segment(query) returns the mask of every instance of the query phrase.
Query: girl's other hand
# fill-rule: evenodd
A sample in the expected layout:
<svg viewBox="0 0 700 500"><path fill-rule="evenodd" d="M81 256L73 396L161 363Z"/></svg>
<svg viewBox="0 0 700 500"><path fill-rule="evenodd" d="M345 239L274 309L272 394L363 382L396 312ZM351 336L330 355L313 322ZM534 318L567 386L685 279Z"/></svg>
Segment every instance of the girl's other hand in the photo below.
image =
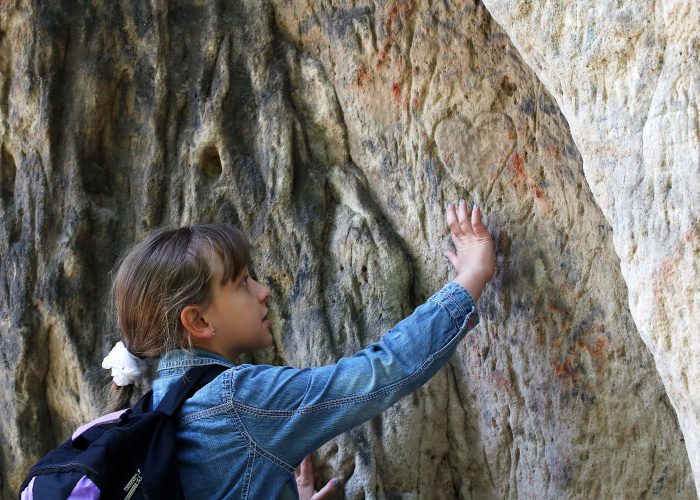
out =
<svg viewBox="0 0 700 500"><path fill-rule="evenodd" d="M446 215L448 225L451 231L451 237L457 252L447 251L445 255L455 268L458 276L453 280L467 289L476 303L487 282L493 277L495 270L495 256L493 240L490 234L482 223L480 209L476 204L470 216L467 212L466 203L462 200L459 204L458 213L453 204L449 204Z"/></svg>
<svg viewBox="0 0 700 500"><path fill-rule="evenodd" d="M296 479L300 500L324 500L329 499L334 492L339 488L340 483L337 478L331 479L318 493L314 489L314 481L312 464L311 459L311 455L307 455L295 472Z"/></svg>

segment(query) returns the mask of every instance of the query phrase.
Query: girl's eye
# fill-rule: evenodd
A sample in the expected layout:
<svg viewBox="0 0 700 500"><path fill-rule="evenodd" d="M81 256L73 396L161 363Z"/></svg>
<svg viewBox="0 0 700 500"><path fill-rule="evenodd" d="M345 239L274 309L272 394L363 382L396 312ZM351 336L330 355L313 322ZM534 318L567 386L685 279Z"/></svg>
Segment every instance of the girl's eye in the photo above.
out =
<svg viewBox="0 0 700 500"><path fill-rule="evenodd" d="M247 286L248 284L248 280L249 276L247 275L246 275L243 280L243 284Z"/></svg>

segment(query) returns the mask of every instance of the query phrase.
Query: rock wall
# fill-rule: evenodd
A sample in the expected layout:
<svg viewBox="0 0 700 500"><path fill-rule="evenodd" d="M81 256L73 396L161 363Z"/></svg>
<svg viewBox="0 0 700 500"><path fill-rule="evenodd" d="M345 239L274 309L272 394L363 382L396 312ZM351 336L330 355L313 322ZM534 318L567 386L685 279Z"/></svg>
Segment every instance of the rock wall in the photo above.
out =
<svg viewBox="0 0 700 500"><path fill-rule="evenodd" d="M653 363L629 313L628 291L613 244L613 229L598 207L584 175L582 159L558 105L483 6L472 1L347 3L266 1L25 1L0 2L0 354L0 462L2 498L13 498L30 465L82 423L96 416L107 375L99 364L120 335L106 294L117 255L156 226L220 220L241 226L255 243L252 271L273 290L270 305L275 345L240 361L308 366L330 363L374 341L452 277L442 252L451 246L443 212L448 201L479 202L497 245L497 271L479 302L483 322L467 337L450 363L431 382L371 422L328 443L315 456L318 483L337 475L343 480L342 498L697 498L680 428ZM635 205L631 216L640 218L649 211Z"/></svg>
<svg viewBox="0 0 700 500"><path fill-rule="evenodd" d="M697 485L700 492L700 350L697 326L700 322L700 271L698 267L700 220L700 129L698 121L698 97L700 93L700 67L697 56L700 43L700 5L696 0L576 1L483 0L498 22L506 29L523 57L556 100L571 127L571 133L583 157L585 175L597 202L613 228L614 244L629 291L630 310L641 335L651 352L681 424Z"/></svg>

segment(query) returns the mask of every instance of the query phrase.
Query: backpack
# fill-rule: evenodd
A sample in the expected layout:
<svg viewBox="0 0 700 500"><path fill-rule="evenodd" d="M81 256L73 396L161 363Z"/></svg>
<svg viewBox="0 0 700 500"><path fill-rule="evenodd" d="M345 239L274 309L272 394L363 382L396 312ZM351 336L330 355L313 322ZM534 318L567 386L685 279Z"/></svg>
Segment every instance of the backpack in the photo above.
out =
<svg viewBox="0 0 700 500"><path fill-rule="evenodd" d="M163 499L184 500L178 468L175 446L175 433L176 419L172 417L183 402L228 368L221 365L199 365L188 370L182 378L171 387L154 411L144 411L144 406L152 399L152 390L145 394L133 408L106 415L80 427L66 442L43 457L30 471L20 490L20 500L64 500L69 499L92 500L112 500Z"/></svg>

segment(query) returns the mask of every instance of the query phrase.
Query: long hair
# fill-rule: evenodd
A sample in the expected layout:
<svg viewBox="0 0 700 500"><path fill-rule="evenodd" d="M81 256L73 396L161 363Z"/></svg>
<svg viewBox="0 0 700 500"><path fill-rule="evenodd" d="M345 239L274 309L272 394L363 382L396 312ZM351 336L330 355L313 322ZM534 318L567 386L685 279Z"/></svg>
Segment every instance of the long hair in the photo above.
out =
<svg viewBox="0 0 700 500"><path fill-rule="evenodd" d="M222 285L236 278L247 266L250 253L250 243L241 231L229 225L213 223L195 225L176 229L160 228L150 233L147 237L124 253L117 264L117 271L112 284L111 295L115 304L125 346L134 355L141 358L155 358L172 349L192 347L190 336L180 320L181 311L187 306L196 305L206 308L211 302L213 294L212 272L212 259L219 258L223 265ZM133 393L133 385L120 387L113 383L108 406L111 411L129 407Z"/></svg>

